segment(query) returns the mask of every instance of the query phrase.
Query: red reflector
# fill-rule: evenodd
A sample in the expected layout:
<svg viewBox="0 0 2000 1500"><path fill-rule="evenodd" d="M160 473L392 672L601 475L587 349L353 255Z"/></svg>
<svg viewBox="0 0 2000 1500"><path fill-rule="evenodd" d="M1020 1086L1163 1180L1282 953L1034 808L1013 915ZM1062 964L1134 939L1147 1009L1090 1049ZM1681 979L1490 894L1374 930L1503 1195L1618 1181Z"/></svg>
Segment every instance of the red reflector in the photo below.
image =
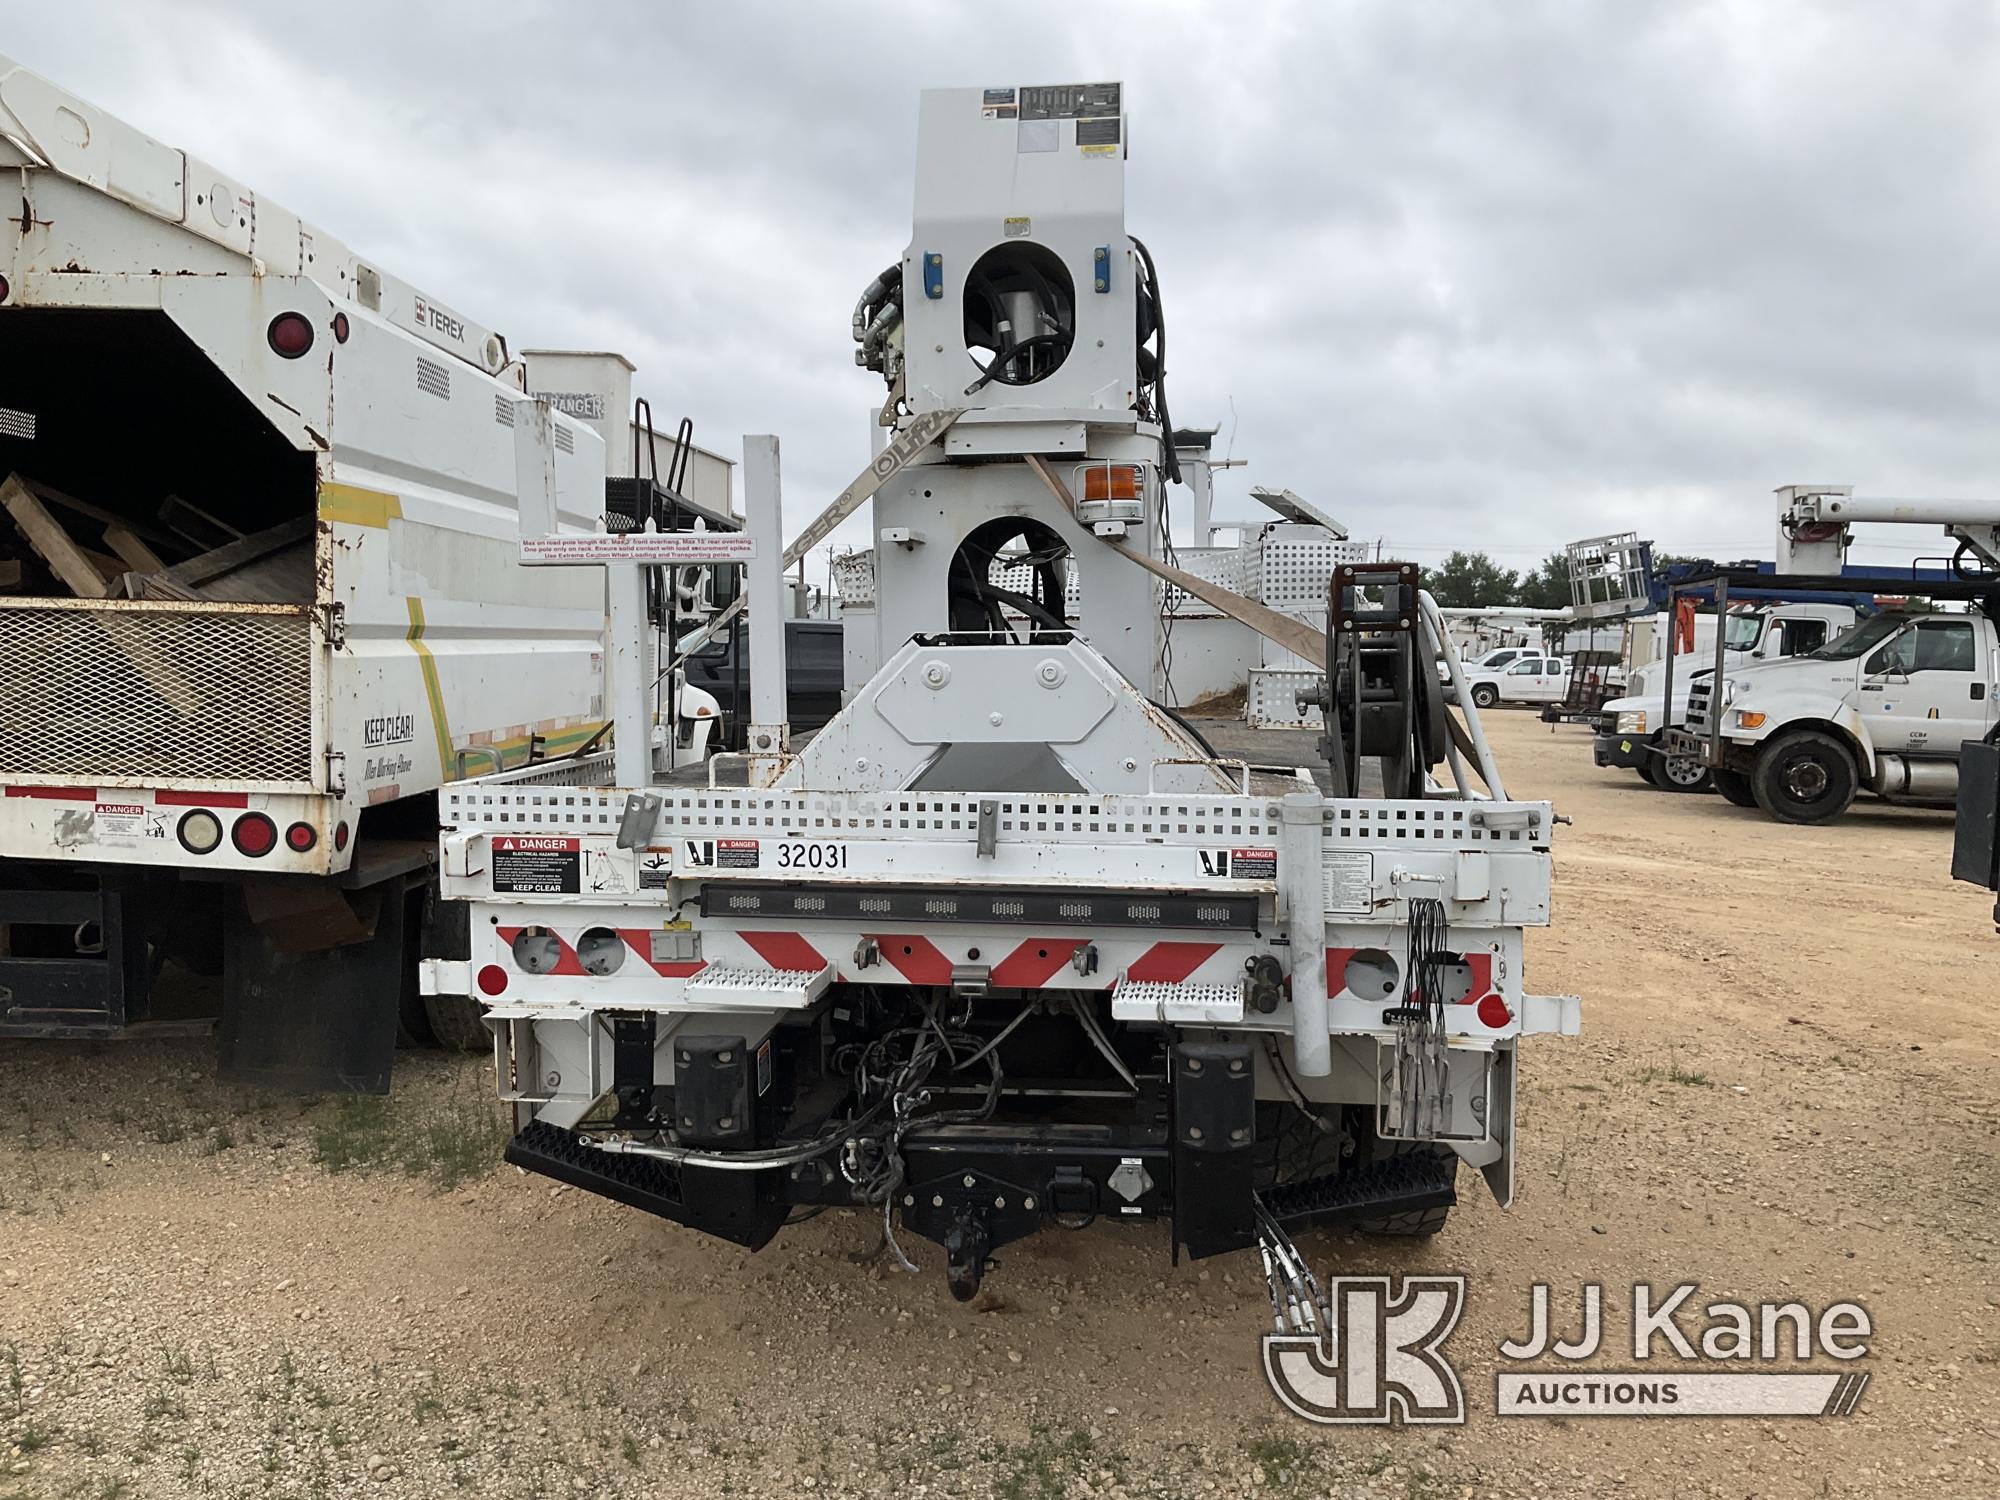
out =
<svg viewBox="0 0 2000 1500"><path fill-rule="evenodd" d="M314 335L311 323L301 314L287 311L273 319L267 330L268 343L274 352L287 359L298 359L311 349Z"/></svg>
<svg viewBox="0 0 2000 1500"><path fill-rule="evenodd" d="M1490 1029L1501 1029L1508 1025L1512 1018L1511 1011L1499 993L1489 993L1478 1002L1476 1009L1480 1022Z"/></svg>
<svg viewBox="0 0 2000 1500"><path fill-rule="evenodd" d="M349 827L345 821L341 821L336 827L333 838L334 847L338 851L345 851L349 840Z"/></svg>
<svg viewBox="0 0 2000 1500"><path fill-rule="evenodd" d="M161 789L154 792L154 800L158 805L187 806L243 809L248 807L248 793L182 791Z"/></svg>
<svg viewBox="0 0 2000 1500"><path fill-rule="evenodd" d="M6 301L10 295L11 291L10 284L4 276L0 276L0 302Z"/></svg>
<svg viewBox="0 0 2000 1500"><path fill-rule="evenodd" d="M505 970L497 965L486 965L481 968L477 977L477 983L480 990L488 996L497 996L507 988L508 976Z"/></svg>
<svg viewBox="0 0 2000 1500"><path fill-rule="evenodd" d="M308 823L300 822L290 825L286 832L286 842L289 848L300 853L310 851L316 844L318 835L316 829Z"/></svg>
<svg viewBox="0 0 2000 1500"><path fill-rule="evenodd" d="M231 830L232 843L239 853L251 857L260 857L271 852L277 842L277 829L271 819L261 813L251 812L237 819Z"/></svg>
<svg viewBox="0 0 2000 1500"><path fill-rule="evenodd" d="M337 342L343 344L348 340L350 332L349 321L345 313L336 313L332 322L332 330Z"/></svg>

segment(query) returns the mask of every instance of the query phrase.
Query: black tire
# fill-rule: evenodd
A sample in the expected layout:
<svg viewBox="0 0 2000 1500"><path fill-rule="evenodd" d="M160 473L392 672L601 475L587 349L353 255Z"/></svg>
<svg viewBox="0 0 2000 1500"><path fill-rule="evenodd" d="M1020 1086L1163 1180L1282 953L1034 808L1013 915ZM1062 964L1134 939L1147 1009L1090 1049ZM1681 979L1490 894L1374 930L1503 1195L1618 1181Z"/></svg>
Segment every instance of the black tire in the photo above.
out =
<svg viewBox="0 0 2000 1500"><path fill-rule="evenodd" d="M1795 824L1812 825L1827 823L1845 812L1853 801L1859 786L1858 768L1853 754L1844 743L1830 735L1815 730L1797 730L1779 736L1761 750L1751 774L1751 783L1758 805L1773 818Z"/></svg>
<svg viewBox="0 0 2000 1500"><path fill-rule="evenodd" d="M1482 710L1494 707L1498 701L1498 691L1493 685L1481 683L1472 687L1470 695L1473 703Z"/></svg>
<svg viewBox="0 0 2000 1500"><path fill-rule="evenodd" d="M1452 1208L1448 1205L1386 1216L1381 1218L1358 1220L1352 1225L1356 1232L1376 1237L1429 1238L1444 1230ZM1377 1143L1378 1152L1388 1147L1387 1155L1425 1153L1433 1155L1448 1168L1455 1180L1460 1158L1448 1147L1442 1147L1430 1142L1402 1143Z"/></svg>
<svg viewBox="0 0 2000 1500"><path fill-rule="evenodd" d="M1711 789L1713 782L1709 769L1691 756L1671 756L1655 753L1649 755L1641 770L1643 778L1658 790L1675 793L1702 793Z"/></svg>
<svg viewBox="0 0 2000 1500"><path fill-rule="evenodd" d="M437 1045L444 1050L473 1053L487 1051L491 1045L491 1035L483 1022L483 1007L469 996L448 996L428 995L423 997L423 1006L431 1034Z"/></svg>
<svg viewBox="0 0 2000 1500"><path fill-rule="evenodd" d="M1752 788L1749 776L1741 772L1724 768L1712 770L1712 779L1716 790L1732 805L1742 808L1757 808L1759 804Z"/></svg>

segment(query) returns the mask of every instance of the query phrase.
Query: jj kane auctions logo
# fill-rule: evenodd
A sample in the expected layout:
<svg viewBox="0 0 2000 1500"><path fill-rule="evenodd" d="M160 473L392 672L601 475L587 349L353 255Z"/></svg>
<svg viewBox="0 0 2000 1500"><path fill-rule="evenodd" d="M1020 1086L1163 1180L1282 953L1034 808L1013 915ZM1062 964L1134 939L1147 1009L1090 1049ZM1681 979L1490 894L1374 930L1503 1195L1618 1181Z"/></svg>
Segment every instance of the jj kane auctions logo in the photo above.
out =
<svg viewBox="0 0 2000 1500"><path fill-rule="evenodd" d="M1695 1302L1699 1286L1686 1282L1661 1293L1644 1282L1630 1289L1631 1369L1579 1368L1606 1348L1604 1287L1592 1282L1580 1287L1574 1338L1556 1332L1547 1283L1531 1286L1526 1334L1500 1342L1494 1411L1502 1416L1845 1416L1855 1409L1871 1377L1851 1364L1866 1355L1873 1328L1867 1309L1854 1302L1834 1302L1816 1313L1802 1302ZM1262 1338L1264 1372L1282 1404L1302 1418L1320 1424L1463 1424L1467 1408L1458 1373L1442 1351L1465 1311L1465 1276L1409 1276L1395 1289L1388 1277L1334 1277L1319 1322L1322 1333L1273 1333ZM1770 1370L1774 1361L1816 1362L1823 1358L1838 1363L1832 1368Z"/></svg>

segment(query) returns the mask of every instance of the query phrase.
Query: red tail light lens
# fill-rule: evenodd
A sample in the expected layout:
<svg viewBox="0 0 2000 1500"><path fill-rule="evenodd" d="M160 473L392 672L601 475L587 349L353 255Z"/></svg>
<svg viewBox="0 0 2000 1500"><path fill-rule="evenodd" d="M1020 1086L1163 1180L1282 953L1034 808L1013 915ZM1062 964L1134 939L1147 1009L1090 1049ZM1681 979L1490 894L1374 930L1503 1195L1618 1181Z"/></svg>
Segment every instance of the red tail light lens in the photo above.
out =
<svg viewBox="0 0 2000 1500"><path fill-rule="evenodd" d="M239 853L249 857L261 857L271 852L277 841L277 829L271 819L263 814L252 812L239 817L232 826L231 835L233 845Z"/></svg>
<svg viewBox="0 0 2000 1500"><path fill-rule="evenodd" d="M0 276L0 302L5 302L11 294L11 288L9 282L4 276Z"/></svg>
<svg viewBox="0 0 2000 1500"><path fill-rule="evenodd" d="M349 826L344 820L337 824L333 837L334 848L338 851L345 851L349 840Z"/></svg>
<svg viewBox="0 0 2000 1500"><path fill-rule="evenodd" d="M344 344L348 340L350 332L350 325L346 313L336 313L332 322L332 330L337 343Z"/></svg>
<svg viewBox="0 0 2000 1500"><path fill-rule="evenodd" d="M271 321L267 331L268 342L272 350L283 358L296 359L306 354L313 346L314 334L311 323L300 313L288 312L279 315Z"/></svg>
<svg viewBox="0 0 2000 1500"><path fill-rule="evenodd" d="M307 852L316 846L317 838L317 831L310 823L298 822L291 825L286 832L286 843L291 850L301 853Z"/></svg>

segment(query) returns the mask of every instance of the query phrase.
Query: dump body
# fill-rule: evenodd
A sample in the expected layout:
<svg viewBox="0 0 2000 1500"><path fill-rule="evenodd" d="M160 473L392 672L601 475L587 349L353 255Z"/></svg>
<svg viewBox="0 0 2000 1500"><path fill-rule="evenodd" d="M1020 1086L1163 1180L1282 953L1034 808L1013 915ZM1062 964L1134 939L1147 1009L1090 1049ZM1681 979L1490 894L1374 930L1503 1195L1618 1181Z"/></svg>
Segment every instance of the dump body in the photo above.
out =
<svg viewBox="0 0 2000 1500"><path fill-rule="evenodd" d="M518 569L516 505L525 487L552 492L564 523L588 528L603 511L604 445L592 430L534 401L503 340L234 180L0 59L0 166L20 207L0 236L0 558L12 559L0 597L0 923L98 923L82 906L26 896L52 884L72 893L178 876L270 886L271 877L309 875L366 887L428 840L435 789L454 779L582 745L601 726L602 578ZM109 998L91 1012L61 969L26 970L15 946L0 1032L36 1032L45 1002L82 1030L130 1018Z"/></svg>

